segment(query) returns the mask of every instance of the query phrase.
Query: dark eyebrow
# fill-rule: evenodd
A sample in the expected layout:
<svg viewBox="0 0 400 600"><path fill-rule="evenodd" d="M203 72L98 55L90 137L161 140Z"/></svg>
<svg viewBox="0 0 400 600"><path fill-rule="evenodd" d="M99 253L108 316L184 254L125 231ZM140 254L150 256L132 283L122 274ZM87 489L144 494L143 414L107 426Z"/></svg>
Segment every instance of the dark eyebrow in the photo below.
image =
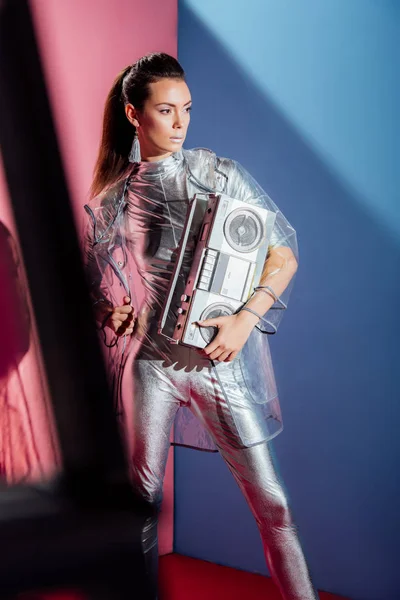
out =
<svg viewBox="0 0 400 600"><path fill-rule="evenodd" d="M155 106L165 105L168 106L172 107L176 107L176 105L170 103L164 102L163 103L159 103L156 105ZM188 106L187 105L192 103L192 100L188 101L184 106Z"/></svg>

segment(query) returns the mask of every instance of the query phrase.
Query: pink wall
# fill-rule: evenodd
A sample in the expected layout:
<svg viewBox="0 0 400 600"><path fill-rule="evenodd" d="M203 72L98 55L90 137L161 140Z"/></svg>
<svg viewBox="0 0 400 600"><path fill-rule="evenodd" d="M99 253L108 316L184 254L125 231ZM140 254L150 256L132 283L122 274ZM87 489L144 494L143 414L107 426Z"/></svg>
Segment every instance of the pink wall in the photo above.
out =
<svg viewBox="0 0 400 600"><path fill-rule="evenodd" d="M82 207L86 201L100 137L102 113L105 99L114 78L119 71L142 55L152 51L164 51L177 56L177 0L149 0L140 3L133 0L30 0L31 6L63 159L78 225L82 224ZM20 456L40 454L49 469L56 463L56 452L49 431L50 424L44 406L45 391L41 381L37 347L33 338L20 361L20 367L28 397L42 398L41 407L35 407L36 414L33 420L38 423L37 434L39 449L21 447ZM173 467L171 450L163 494L165 498L160 523L160 553L172 552L173 518ZM0 172L0 221L15 235L4 182ZM10 283L12 274L0 274ZM16 428L22 432L21 427L17 424ZM30 422L26 417L24 423Z"/></svg>
<svg viewBox="0 0 400 600"><path fill-rule="evenodd" d="M52 473L59 463L57 444L40 354L38 339L19 247L18 239L10 207L7 188L2 165L0 160L0 315L2 316L0 350L0 477L5 479L10 483L39 479Z"/></svg>
<svg viewBox="0 0 400 600"><path fill-rule="evenodd" d="M177 56L177 0L149 0L142 2L131 0L31 0L35 23L40 45L61 147L73 200L79 213L86 199L100 139L103 105L113 80L120 70L144 54L153 51L163 51Z"/></svg>

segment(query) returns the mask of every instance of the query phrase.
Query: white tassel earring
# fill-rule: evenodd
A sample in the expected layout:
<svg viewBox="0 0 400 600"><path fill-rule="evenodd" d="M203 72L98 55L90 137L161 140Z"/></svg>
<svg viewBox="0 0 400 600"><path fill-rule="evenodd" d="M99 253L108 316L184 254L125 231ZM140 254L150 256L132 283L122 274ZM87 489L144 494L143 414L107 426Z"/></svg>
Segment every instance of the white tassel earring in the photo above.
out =
<svg viewBox="0 0 400 600"><path fill-rule="evenodd" d="M131 149L128 159L130 163L137 163L141 162L140 144L139 141L137 131L135 131L135 132Z"/></svg>

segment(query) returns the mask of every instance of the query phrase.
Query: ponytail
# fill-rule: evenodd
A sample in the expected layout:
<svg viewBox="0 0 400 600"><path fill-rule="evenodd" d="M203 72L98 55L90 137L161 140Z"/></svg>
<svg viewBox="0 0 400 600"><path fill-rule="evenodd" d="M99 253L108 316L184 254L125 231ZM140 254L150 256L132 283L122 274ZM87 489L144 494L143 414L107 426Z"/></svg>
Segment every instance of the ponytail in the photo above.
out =
<svg viewBox="0 0 400 600"><path fill-rule="evenodd" d="M98 155L94 170L94 178L90 190L90 197L94 197L110 184L116 181L126 170L130 164L128 158L133 139L134 132L134 128L125 115L124 104L122 97L122 87L124 78L130 70L132 66L128 66L120 72L115 80L107 97L104 111L102 137Z"/></svg>

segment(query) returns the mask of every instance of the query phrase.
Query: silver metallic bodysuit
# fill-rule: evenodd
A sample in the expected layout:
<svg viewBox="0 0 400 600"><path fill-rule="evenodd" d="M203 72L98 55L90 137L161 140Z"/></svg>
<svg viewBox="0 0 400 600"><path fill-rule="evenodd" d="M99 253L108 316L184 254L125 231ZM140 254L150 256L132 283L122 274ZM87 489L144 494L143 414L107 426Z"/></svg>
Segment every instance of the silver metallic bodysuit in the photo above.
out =
<svg viewBox="0 0 400 600"><path fill-rule="evenodd" d="M128 219L127 232L127 243L131 248L144 289L145 297L141 312L143 319L141 342L136 359L163 359L170 364L173 359L175 346L157 332L160 315L164 303L185 221L189 203L189 196L186 173L182 166L182 159L177 159L176 155L160 162L142 162L134 167L126 195ZM180 280L183 284L190 269L195 243L195 236L201 223L194 221L183 261ZM178 315L173 304L165 330L172 327ZM178 284L176 294L176 304L183 290Z"/></svg>
<svg viewBox="0 0 400 600"><path fill-rule="evenodd" d="M206 180L208 189L223 189L224 169L228 180L227 194L242 200L252 197L256 203L263 197L236 163L220 158L219 169L213 170L209 150L179 152L162 161L135 165L126 188L123 224L127 250L134 259L142 286L138 308L138 327L132 371L134 387L134 432L132 466L133 481L141 498L159 507L172 426L178 414L184 413L183 419L189 430L195 420L203 433L195 432L196 446L206 448L216 447L239 485L257 522L263 542L267 564L284 600L314 600L319 597L312 584L285 493L274 467L267 441L280 431L279 406L275 406L275 420L279 426L270 426L272 409L277 396L266 336L258 330L252 333L241 354L230 363L218 363L202 356L194 349L172 344L157 333L159 317L165 298L185 220L189 200L196 191L196 186L188 175L188 161L197 184ZM157 553L156 519L148 522L143 535L144 549L151 569L156 573ZM289 245L293 230L282 215L277 223L271 245ZM199 222L195 222L184 260L182 282L190 267ZM271 334L275 331L282 312L275 306L266 329ZM109 232L118 211L111 212L102 228ZM104 211L104 203L91 208L94 215L96 210ZM118 236L111 237L106 241L109 249ZM107 297L115 302L115 295L110 292ZM98 275L91 281L99 283ZM98 234L99 244L104 238Z"/></svg>

